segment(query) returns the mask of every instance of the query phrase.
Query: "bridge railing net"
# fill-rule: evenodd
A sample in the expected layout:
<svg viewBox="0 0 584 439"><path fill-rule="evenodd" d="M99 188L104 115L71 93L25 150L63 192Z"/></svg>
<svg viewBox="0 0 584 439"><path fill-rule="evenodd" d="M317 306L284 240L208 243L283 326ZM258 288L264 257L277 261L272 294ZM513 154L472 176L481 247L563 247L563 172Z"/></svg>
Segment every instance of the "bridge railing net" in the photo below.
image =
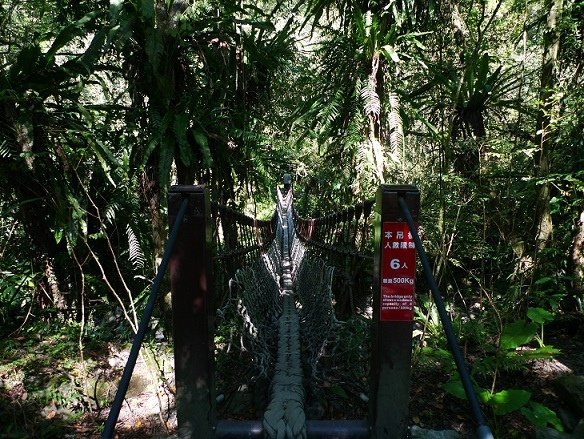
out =
<svg viewBox="0 0 584 439"><path fill-rule="evenodd" d="M374 200L368 200L332 214L317 218L302 218L295 209L293 213L297 237L305 244L306 250L311 257L317 257L335 268L332 284L333 299L336 304L336 312L341 316L347 316L359 311L364 311L370 306L373 256L373 210Z"/></svg>
<svg viewBox="0 0 584 439"><path fill-rule="evenodd" d="M283 310L279 290L282 267L282 227L276 208L270 220L262 221L247 216L226 207L215 204L213 208L214 229L213 234L216 250L214 261L215 282L217 295L216 344L217 371L216 369L217 392L226 396L227 401L218 407L220 416L247 417L265 408L266 395L248 404L245 413L234 413L242 410L234 401L249 398L253 395L267 394L267 383L273 370L275 354L278 338L277 322Z"/></svg>
<svg viewBox="0 0 584 439"><path fill-rule="evenodd" d="M293 275L299 307L301 335L307 346L310 354L309 362L312 378L319 378L318 360L325 354L327 345L333 342L337 321L333 307L332 286L334 267L328 265L321 259L308 257L304 244L298 239L293 239L292 256L294 270Z"/></svg>
<svg viewBox="0 0 584 439"><path fill-rule="evenodd" d="M261 220L248 216L226 206L211 202L212 216L214 224L214 240L217 246L217 257L225 259L235 259L244 257L251 254L255 252L264 250L272 243L277 224L277 213L275 210L270 220ZM248 260L243 259L243 262L250 262Z"/></svg>
<svg viewBox="0 0 584 439"><path fill-rule="evenodd" d="M303 225L308 223L294 214L291 190L284 198L279 191L279 208L269 224L262 225L272 233L272 241L259 246L252 239L250 243L227 242L227 232L215 231L221 236L223 252L218 252L217 263L238 261L237 267L230 273L225 272L225 282L229 287L218 309L217 328L222 341L217 344L218 357L225 359L223 365L228 365L223 374L218 369L218 392L228 394L238 393L237 388L245 387L255 395L268 394L268 384L276 373L281 349L278 339L285 303L296 307L303 355L301 359L306 380L307 404L312 404L318 399L326 399L321 388L323 383L330 382L326 375L333 368L358 369L348 356L341 358L345 349L339 346L339 333L351 331L337 319L333 304L336 299L334 282L335 274L339 284L363 276L362 272L369 268L371 258L368 254L369 220L372 203L365 203L331 218L345 219L336 223L331 219L321 224L319 219L310 222L317 234L310 237L302 237ZM293 296L283 292L283 261L285 249L289 247L290 273L294 286ZM273 404L267 405L268 401L255 398L248 415L272 408ZM220 416L232 416L231 409L226 404L218 407ZM283 225L287 225L288 246L283 247ZM239 232L238 237L258 236L257 232ZM223 210L231 220L242 218L229 211ZM260 224L246 219L242 223L247 226ZM341 234L344 238L343 246L333 246L333 242L338 245ZM228 231L236 226L231 223L225 226ZM302 224L294 224L298 218ZM337 356L342 364L336 363ZM316 235L322 238L314 241ZM325 230L324 225L332 230ZM258 246L247 252L243 251ZM346 354L355 355L354 351Z"/></svg>
<svg viewBox="0 0 584 439"><path fill-rule="evenodd" d="M221 307L227 297L229 281L238 269L253 263L259 256L267 251L274 243L277 230L277 214L275 210L270 220L260 220L243 214L226 206L216 203L211 203L212 227L212 237L214 248L214 265L215 289L217 296L217 306Z"/></svg>

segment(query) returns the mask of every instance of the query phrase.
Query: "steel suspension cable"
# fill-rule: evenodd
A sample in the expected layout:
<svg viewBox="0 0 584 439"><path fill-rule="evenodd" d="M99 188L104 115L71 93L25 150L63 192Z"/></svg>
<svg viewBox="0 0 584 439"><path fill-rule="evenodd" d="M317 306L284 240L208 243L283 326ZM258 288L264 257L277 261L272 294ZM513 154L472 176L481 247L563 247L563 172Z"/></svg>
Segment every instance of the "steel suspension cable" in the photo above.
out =
<svg viewBox="0 0 584 439"><path fill-rule="evenodd" d="M473 388L471 379L458 345L456 339L451 321L448 315L439 289L434 278L430 264L406 201L403 197L398 197L399 204L401 208L415 243L416 248L421 262L444 328L446 335L449 347L451 351L461 380L474 417L478 424L477 433L477 439L494 439L493 435L486 423L480 408L478 400Z"/></svg>
<svg viewBox="0 0 584 439"><path fill-rule="evenodd" d="M148 300L137 331L134 338L128 359L124 368L123 374L105 425L101 439L112 439L122 405L130 382L140 349L147 331L149 322L153 312L157 296L168 265L173 248L181 226L189 203L189 198L185 197L182 202L170 233L168 241L155 279L152 286Z"/></svg>

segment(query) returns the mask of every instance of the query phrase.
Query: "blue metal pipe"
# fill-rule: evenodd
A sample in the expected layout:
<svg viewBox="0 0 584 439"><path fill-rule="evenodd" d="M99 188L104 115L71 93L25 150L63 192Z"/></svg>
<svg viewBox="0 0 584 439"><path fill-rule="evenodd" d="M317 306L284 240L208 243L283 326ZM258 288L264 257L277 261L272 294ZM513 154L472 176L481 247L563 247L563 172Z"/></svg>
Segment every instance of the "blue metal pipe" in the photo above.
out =
<svg viewBox="0 0 584 439"><path fill-rule="evenodd" d="M370 434L369 426L365 420L310 420L306 422L307 434L307 438L314 439L368 439ZM217 423L215 430L215 438L222 439L263 438L264 436L262 421L230 421L222 420Z"/></svg>
<svg viewBox="0 0 584 439"><path fill-rule="evenodd" d="M101 436L102 439L112 439L121 408L126 394L139 352L147 331L150 319L152 315L160 286L166 272L172 250L189 204L189 199L186 195L181 204L173 226L154 282L143 314L137 331L134 337L129 356L127 361L111 408Z"/></svg>
<svg viewBox="0 0 584 439"><path fill-rule="evenodd" d="M403 213L415 242L416 248L435 302L440 317L445 331L449 347L452 353L461 380L474 417L478 424L477 435L479 439L494 439L492 433L486 423L482 414L478 400L473 388L471 379L459 348L456 339L451 321L448 315L440 292L433 275L431 267L411 214L404 198L400 196L398 200Z"/></svg>

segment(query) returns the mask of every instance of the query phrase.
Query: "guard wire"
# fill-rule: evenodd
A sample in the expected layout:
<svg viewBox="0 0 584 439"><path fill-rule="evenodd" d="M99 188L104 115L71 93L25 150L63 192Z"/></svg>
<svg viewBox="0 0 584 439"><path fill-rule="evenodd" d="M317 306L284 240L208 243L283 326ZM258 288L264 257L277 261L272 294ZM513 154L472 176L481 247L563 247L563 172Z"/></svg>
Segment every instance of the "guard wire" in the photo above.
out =
<svg viewBox="0 0 584 439"><path fill-rule="evenodd" d="M112 439L119 415L133 372L141 346L145 337L154 308L160 286L165 274L173 248L185 215L189 202L188 194L184 196L170 234L156 277L152 286L148 300L137 331L134 337L129 356L127 361L111 408L101 436L102 439Z"/></svg>
<svg viewBox="0 0 584 439"><path fill-rule="evenodd" d="M398 201L415 242L415 245L436 305L440 317L445 331L449 347L451 351L469 403L474 417L478 424L477 433L478 439L494 439L492 433L486 424L467 369L455 337L453 327L450 319L448 315L439 289L434 278L430 264L406 201L403 196L399 196Z"/></svg>

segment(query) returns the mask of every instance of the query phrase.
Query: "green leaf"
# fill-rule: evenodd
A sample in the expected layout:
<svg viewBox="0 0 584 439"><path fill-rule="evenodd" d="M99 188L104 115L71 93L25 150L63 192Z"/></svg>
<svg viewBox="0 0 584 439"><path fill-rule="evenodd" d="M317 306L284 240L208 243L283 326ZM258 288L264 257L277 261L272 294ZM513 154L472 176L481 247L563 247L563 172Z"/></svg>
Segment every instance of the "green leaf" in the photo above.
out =
<svg viewBox="0 0 584 439"><path fill-rule="evenodd" d="M479 62L477 76L475 84L474 94L484 87L487 79L487 75L489 70L489 57L487 53L486 53L481 56Z"/></svg>
<svg viewBox="0 0 584 439"><path fill-rule="evenodd" d="M505 326L500 342L501 349L514 349L519 346L529 343L535 336L538 329L536 323L519 320Z"/></svg>
<svg viewBox="0 0 584 439"><path fill-rule="evenodd" d="M418 48L425 51L427 50L427 47L417 39L415 39L415 38L411 40L417 48Z"/></svg>
<svg viewBox="0 0 584 439"><path fill-rule="evenodd" d="M531 397L531 393L529 391L518 389L507 389L492 395L487 404L495 406L495 415L503 415L519 409L527 403Z"/></svg>
<svg viewBox="0 0 584 439"><path fill-rule="evenodd" d="M142 154L137 156L136 152L139 148L134 148L130 157L130 161L133 165L133 171L138 173L142 172L149 158L155 150L159 145L159 141L158 137L152 136L146 145Z"/></svg>
<svg viewBox="0 0 584 439"><path fill-rule="evenodd" d="M69 223L66 230L67 243L70 248L75 247L80 231L85 230L87 226L85 221L86 215L80 204L78 199L68 192L66 196L70 209L70 214Z"/></svg>
<svg viewBox="0 0 584 439"><path fill-rule="evenodd" d="M197 143L199 144L203 158L204 164L209 168L212 166L213 162L211 154L208 143L208 139L205 133L194 128L193 127L192 132L194 137Z"/></svg>
<svg viewBox="0 0 584 439"><path fill-rule="evenodd" d="M170 174L174 158L175 140L171 135L166 135L161 139L160 146L159 178L161 187L167 187L170 179Z"/></svg>
<svg viewBox="0 0 584 439"><path fill-rule="evenodd" d="M530 400L529 406L521 408L521 412L534 426L545 427L549 424L553 426L558 431L563 432L564 430L562 423L554 411L542 404Z"/></svg>
<svg viewBox="0 0 584 439"><path fill-rule="evenodd" d="M527 316L534 322L542 325L549 321L553 321L554 317L552 313L542 308L528 308L527 312Z"/></svg>
<svg viewBox="0 0 584 439"><path fill-rule="evenodd" d="M47 64L51 63L58 50L71 42L74 38L83 34L87 25L93 21L102 14L102 11L94 11L87 14L77 21L69 24L62 29L61 30L53 42L50 48L47 52L46 57Z"/></svg>
<svg viewBox="0 0 584 439"><path fill-rule="evenodd" d="M145 50L149 61L155 73L157 72L160 65L160 62L164 53L164 43L163 38L161 32L157 29L149 29L144 33L146 34L145 43Z"/></svg>
<svg viewBox="0 0 584 439"><path fill-rule="evenodd" d="M39 46L35 44L24 48L20 51L17 57L17 61L10 67L8 76L11 79L15 80L18 74L23 73L26 75L32 73L36 70L37 64L41 55L41 51Z"/></svg>
<svg viewBox="0 0 584 439"><path fill-rule="evenodd" d="M451 378L448 382L443 385L443 389L448 393L460 399L467 399L465 391L460 379L458 376Z"/></svg>
<svg viewBox="0 0 584 439"><path fill-rule="evenodd" d="M485 389L481 389L478 393L477 396L480 402L487 404L489 401L491 397L491 393L490 391Z"/></svg>
<svg viewBox="0 0 584 439"><path fill-rule="evenodd" d="M553 277L549 277L543 277L536 280L535 283L537 285L541 285L555 280L555 278Z"/></svg>
<svg viewBox="0 0 584 439"><path fill-rule="evenodd" d="M101 55L102 50L106 41L106 30L102 30L97 32L85 52L80 58L80 62L82 66L86 69L87 73L92 72L95 65Z"/></svg>
<svg viewBox="0 0 584 439"><path fill-rule="evenodd" d="M466 400L467 398L465 390L461 380L459 376L455 375L456 376L451 377L449 381L442 386L445 391L450 394L460 399ZM479 400L485 403L490 399L490 392L487 390L473 384L473 389Z"/></svg>
<svg viewBox="0 0 584 439"><path fill-rule="evenodd" d="M390 59L394 61L395 63L399 63L401 61L398 55L398 54L392 45L384 45L381 49L381 51L384 55L386 59L390 60Z"/></svg>
<svg viewBox="0 0 584 439"><path fill-rule="evenodd" d="M139 0L140 10L145 19L149 19L153 18L154 14L154 3L156 3L152 0Z"/></svg>
<svg viewBox="0 0 584 439"><path fill-rule="evenodd" d="M84 133L84 137L86 138L88 144L100 160L104 161L104 164L117 166L117 160L108 146L104 145L101 140L100 140L95 137L91 137L88 133Z"/></svg>
<svg viewBox="0 0 584 439"><path fill-rule="evenodd" d="M187 139L187 130L189 126L190 118L189 114L185 113L180 113L175 116L173 126L173 130L175 134L178 143L180 155L180 159L183 165L187 167L191 165L193 157L193 153L192 148Z"/></svg>
<svg viewBox="0 0 584 439"><path fill-rule="evenodd" d="M521 356L527 359L533 360L540 359L549 359L561 352L560 350L549 345L546 345L539 348L532 350L525 350L521 351Z"/></svg>
<svg viewBox="0 0 584 439"><path fill-rule="evenodd" d="M348 399L349 398L346 392L341 386L338 385L334 385L336 386L331 387L331 391L336 395L344 399Z"/></svg>
<svg viewBox="0 0 584 439"><path fill-rule="evenodd" d="M59 244L61 241L64 235L64 234L62 229L58 229L54 231L54 237L57 244Z"/></svg>

